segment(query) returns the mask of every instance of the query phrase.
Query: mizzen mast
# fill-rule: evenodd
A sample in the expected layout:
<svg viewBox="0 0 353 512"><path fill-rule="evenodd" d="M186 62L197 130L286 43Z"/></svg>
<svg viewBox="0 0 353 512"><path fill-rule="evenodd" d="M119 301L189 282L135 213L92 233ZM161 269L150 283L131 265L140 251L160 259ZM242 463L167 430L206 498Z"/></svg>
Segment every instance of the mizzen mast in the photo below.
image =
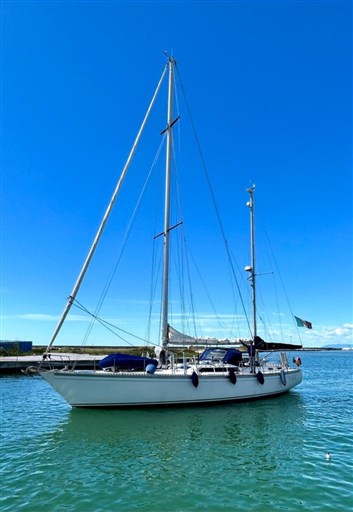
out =
<svg viewBox="0 0 353 512"><path fill-rule="evenodd" d="M250 196L250 200L246 203L250 210L250 235L251 257L251 265L244 268L250 273L250 278L252 290L252 302L253 324L253 338L257 337L257 323L256 300L256 289L255 254L255 233L254 210L254 200L255 184L250 188L246 189Z"/></svg>

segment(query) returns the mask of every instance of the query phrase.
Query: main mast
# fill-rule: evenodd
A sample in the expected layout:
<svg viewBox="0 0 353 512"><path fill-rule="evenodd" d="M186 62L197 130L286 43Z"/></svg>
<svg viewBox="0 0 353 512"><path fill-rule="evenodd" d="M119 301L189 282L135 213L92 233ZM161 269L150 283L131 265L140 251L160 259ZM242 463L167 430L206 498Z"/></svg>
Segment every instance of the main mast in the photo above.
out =
<svg viewBox="0 0 353 512"><path fill-rule="evenodd" d="M257 335L257 325L256 302L256 283L255 260L255 234L254 211L254 198L255 184L252 187L246 190L250 196L249 202L248 200L247 205L250 209L250 234L251 256L251 266L244 269L250 273L250 277L252 290L252 301L253 323L253 334L254 340Z"/></svg>
<svg viewBox="0 0 353 512"><path fill-rule="evenodd" d="M166 161L165 201L164 226L164 247L163 264L162 303L162 344L165 349L168 343L168 313L169 291L169 267L170 251L169 247L170 231L170 210L171 176L172 141L173 107L174 70L176 63L173 57L169 57L168 63L169 71L168 96L167 130Z"/></svg>

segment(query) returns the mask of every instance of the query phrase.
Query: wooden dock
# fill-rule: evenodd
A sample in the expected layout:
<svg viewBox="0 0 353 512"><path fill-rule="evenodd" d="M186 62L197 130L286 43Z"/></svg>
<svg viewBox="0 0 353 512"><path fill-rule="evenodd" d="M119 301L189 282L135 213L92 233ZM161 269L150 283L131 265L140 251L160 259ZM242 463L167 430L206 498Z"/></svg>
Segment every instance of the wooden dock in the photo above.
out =
<svg viewBox="0 0 353 512"><path fill-rule="evenodd" d="M55 353L50 354L50 358L43 361L42 355L32 355L14 356L0 357L0 374L31 373L35 373L40 367L45 369L62 368L67 367L71 369L74 365L76 369L99 369L98 362L106 356L104 355L76 354L74 353Z"/></svg>

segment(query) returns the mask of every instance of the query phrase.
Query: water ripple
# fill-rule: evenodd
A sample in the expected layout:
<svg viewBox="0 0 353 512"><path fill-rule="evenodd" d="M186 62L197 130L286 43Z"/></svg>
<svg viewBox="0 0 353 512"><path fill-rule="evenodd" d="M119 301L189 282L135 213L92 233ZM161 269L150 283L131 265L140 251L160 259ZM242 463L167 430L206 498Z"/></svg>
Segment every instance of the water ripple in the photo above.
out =
<svg viewBox="0 0 353 512"><path fill-rule="evenodd" d="M308 376L302 386L288 395L263 401L216 407L119 411L71 410L41 378L9 377L1 378L2 406L1 511L6 512L18 511L35 512L41 509L55 512L146 511L229 511L249 509L253 512L312 511L322 512L350 510L352 496L352 436L351 421L353 407L348 377L351 368L343 358L335 386L327 384L327 376L321 374L320 354L305 356ZM325 459L326 451L333 453L330 462Z"/></svg>

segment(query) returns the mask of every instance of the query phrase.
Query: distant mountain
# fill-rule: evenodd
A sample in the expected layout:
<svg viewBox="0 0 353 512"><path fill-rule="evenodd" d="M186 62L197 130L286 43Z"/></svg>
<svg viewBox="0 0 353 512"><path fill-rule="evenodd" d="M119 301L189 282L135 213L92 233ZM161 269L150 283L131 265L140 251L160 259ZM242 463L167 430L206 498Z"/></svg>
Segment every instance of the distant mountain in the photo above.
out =
<svg viewBox="0 0 353 512"><path fill-rule="evenodd" d="M349 348L353 349L353 344L329 344L331 345L326 345L321 348L328 349L336 349Z"/></svg>

